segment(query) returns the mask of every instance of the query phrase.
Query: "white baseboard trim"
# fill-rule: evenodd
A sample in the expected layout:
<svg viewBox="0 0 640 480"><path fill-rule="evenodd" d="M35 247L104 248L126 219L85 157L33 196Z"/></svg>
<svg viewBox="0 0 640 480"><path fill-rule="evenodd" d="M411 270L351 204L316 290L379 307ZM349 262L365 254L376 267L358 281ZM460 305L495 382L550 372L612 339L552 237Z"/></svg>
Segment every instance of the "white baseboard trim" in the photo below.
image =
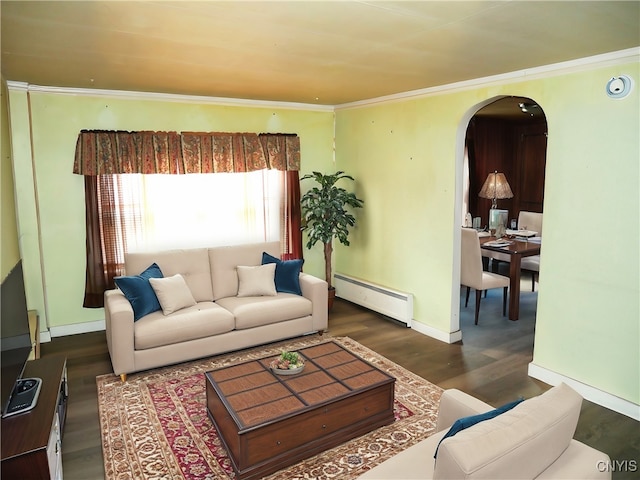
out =
<svg viewBox="0 0 640 480"><path fill-rule="evenodd" d="M99 320L97 321L80 323L49 328L50 335L49 342L54 337L59 337L78 334L105 330L105 320Z"/></svg>
<svg viewBox="0 0 640 480"><path fill-rule="evenodd" d="M553 371L547 369L531 362L528 367L528 374L532 377L554 386L563 383L567 384L579 393L586 399L597 404L627 416L640 422L640 406L630 401L621 398Z"/></svg>
<svg viewBox="0 0 640 480"><path fill-rule="evenodd" d="M420 333L438 340L449 344L457 342L462 339L462 334L460 330L454 332L448 333L426 325L420 322L412 320L410 325L412 329Z"/></svg>

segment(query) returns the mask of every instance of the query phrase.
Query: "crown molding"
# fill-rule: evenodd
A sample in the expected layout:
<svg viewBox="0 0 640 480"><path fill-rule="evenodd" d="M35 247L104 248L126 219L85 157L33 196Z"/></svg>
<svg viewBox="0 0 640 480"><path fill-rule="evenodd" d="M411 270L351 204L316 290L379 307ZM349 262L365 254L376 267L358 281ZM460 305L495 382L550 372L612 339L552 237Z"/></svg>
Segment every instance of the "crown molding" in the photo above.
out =
<svg viewBox="0 0 640 480"><path fill-rule="evenodd" d="M315 111L328 112L333 112L335 107L328 105L320 105L290 102L283 102L259 100L201 96L177 94L99 89L63 87L35 85L22 82L6 80L8 90L53 94L62 95L92 97L104 97L112 99L161 101L165 102L206 104L222 106L228 106L260 108Z"/></svg>
<svg viewBox="0 0 640 480"><path fill-rule="evenodd" d="M24 82L6 80L7 90L14 91L25 91L25 92L29 90L29 84Z"/></svg>
<svg viewBox="0 0 640 480"><path fill-rule="evenodd" d="M518 81L545 78L598 68L635 62L640 62L640 46L619 51L563 62L485 77L438 86L431 87L359 101L336 105L335 110L343 110L363 107L380 104L391 103L414 99L490 86L499 85Z"/></svg>

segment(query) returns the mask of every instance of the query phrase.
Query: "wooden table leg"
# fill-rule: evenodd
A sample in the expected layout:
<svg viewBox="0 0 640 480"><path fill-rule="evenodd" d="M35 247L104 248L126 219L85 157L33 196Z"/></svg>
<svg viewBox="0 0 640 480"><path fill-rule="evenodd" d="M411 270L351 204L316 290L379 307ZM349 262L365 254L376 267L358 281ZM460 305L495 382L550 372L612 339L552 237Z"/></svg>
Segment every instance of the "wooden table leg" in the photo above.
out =
<svg viewBox="0 0 640 480"><path fill-rule="evenodd" d="M520 288L521 266L521 255L515 254L511 256L509 276L510 278L509 307L509 320L515 321L519 319L519 308Z"/></svg>

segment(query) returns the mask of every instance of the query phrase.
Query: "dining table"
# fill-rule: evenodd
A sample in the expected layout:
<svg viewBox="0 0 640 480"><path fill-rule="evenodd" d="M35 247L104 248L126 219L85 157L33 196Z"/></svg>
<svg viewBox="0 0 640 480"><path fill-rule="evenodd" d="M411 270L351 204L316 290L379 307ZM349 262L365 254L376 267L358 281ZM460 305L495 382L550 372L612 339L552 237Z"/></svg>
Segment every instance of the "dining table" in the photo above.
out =
<svg viewBox="0 0 640 480"><path fill-rule="evenodd" d="M509 271L510 284L509 289L509 311L508 318L513 321L518 320L519 316L520 291L521 269L521 261L523 257L539 255L541 250L541 243L539 239L531 239L519 237L497 239L495 236L479 237L482 255L485 257L503 260L507 257L510 264Z"/></svg>

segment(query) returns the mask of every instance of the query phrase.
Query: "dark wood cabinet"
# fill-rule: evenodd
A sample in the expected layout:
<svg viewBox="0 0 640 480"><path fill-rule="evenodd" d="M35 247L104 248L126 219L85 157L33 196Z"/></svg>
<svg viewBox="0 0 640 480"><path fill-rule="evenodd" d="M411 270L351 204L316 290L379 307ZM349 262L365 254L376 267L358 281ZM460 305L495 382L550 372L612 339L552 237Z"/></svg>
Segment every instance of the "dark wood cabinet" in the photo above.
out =
<svg viewBox="0 0 640 480"><path fill-rule="evenodd" d="M1 475L3 479L62 479L62 463L61 440L66 414L68 392L67 387L66 356L52 356L28 362L23 377L34 377L42 379L42 385L36 406L29 412L2 419L1 428L2 432L1 445Z"/></svg>

